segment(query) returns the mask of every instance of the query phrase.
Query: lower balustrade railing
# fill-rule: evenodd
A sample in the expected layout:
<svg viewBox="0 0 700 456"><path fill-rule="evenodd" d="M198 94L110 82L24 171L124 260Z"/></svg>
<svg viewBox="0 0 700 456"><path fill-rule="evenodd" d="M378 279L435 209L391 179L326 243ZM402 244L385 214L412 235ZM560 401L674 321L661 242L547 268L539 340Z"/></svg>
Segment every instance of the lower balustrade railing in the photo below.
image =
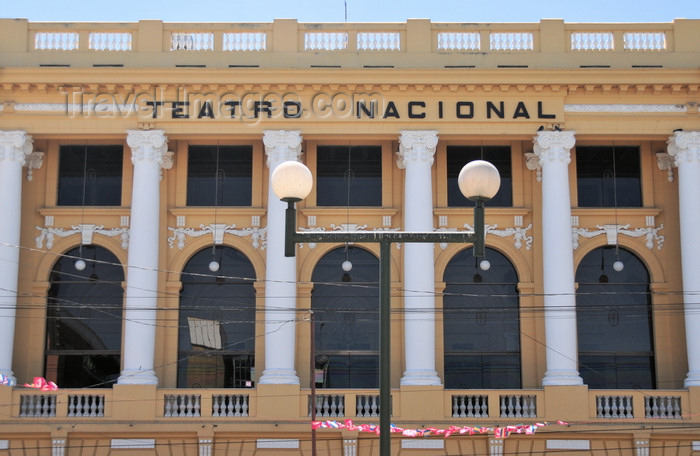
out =
<svg viewBox="0 0 700 456"><path fill-rule="evenodd" d="M497 417L508 418L537 417L537 396L532 394L500 394L494 395L476 394L452 395L452 416L455 418L464 418L468 417L475 418ZM493 404L495 402L494 409L489 409L489 398Z"/></svg>
<svg viewBox="0 0 700 456"><path fill-rule="evenodd" d="M21 418L90 418L109 417L113 408L121 406L119 398L114 399L113 389L40 391L14 387L12 391L13 416ZM470 418L534 418L547 419L544 390L445 390L443 394L445 404L434 404L455 419ZM227 417L231 418L255 416L256 391L252 389L240 390L228 390L158 389L153 400L158 404L152 418L218 418ZM631 419L647 419L654 420L683 419L683 410L690 405L689 391L624 390L589 390L590 417L614 420ZM302 408L310 417L313 406L317 419L379 418L380 412L379 396L376 391L341 390L323 390L316 393L313 404L310 395L302 391ZM393 405L401 395L401 391L392 391L392 416L396 415Z"/></svg>
<svg viewBox="0 0 700 456"><path fill-rule="evenodd" d="M641 414L640 411L644 411L643 415L645 419L682 419L682 395L660 395L655 391L636 391L631 395L616 394L609 392L602 394L598 391L594 391L596 404L596 418L624 419L639 418Z"/></svg>
<svg viewBox="0 0 700 456"><path fill-rule="evenodd" d="M317 418L338 418L347 417L378 418L380 414L380 402L378 394L362 394L354 393L350 394L334 393L329 394L323 393L317 394L315 399L316 415ZM346 396L349 396L350 402L354 398L355 409L354 414L350 413L346 413ZM309 416L311 413L311 396L309 396Z"/></svg>

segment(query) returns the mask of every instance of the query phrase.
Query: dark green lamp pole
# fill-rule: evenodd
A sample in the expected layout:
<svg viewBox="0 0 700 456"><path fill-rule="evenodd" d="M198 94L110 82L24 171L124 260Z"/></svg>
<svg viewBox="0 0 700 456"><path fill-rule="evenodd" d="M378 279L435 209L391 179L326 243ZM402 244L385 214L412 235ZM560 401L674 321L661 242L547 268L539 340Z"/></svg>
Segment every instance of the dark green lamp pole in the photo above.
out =
<svg viewBox="0 0 700 456"><path fill-rule="evenodd" d="M477 160L465 165L459 176L459 188L466 197L476 202L474 210L474 232L438 232L390 231L368 232L364 231L332 232L296 232L296 212L295 203L304 199L311 191L313 178L309 170L301 163L294 161L284 162L277 167L271 177L271 183L275 192L280 199L287 202L285 222L285 257L294 257L297 243L378 243L380 247L379 313L380 333L379 377L380 415L380 456L391 456L390 428L391 420L390 369L390 325L391 321L390 308L390 292L391 288L390 267L390 248L392 243L470 243L474 245L474 256L483 258L485 249L484 203L495 195L500 185L500 179L497 169L488 162Z"/></svg>

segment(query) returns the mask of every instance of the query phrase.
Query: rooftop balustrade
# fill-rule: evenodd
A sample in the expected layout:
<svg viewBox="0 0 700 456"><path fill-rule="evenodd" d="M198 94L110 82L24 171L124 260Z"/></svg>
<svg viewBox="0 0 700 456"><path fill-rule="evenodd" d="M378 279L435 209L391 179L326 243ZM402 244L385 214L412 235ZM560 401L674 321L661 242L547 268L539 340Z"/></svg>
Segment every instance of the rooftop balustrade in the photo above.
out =
<svg viewBox="0 0 700 456"><path fill-rule="evenodd" d="M379 67L406 68L501 68L676 67L695 67L700 49L700 20L678 19L671 23L609 24L576 24L553 19L532 23L477 24L433 23L426 19L413 19L403 23L302 23L289 19L276 20L271 23L166 23L151 20L129 23L40 23L17 19L0 19L0 54L6 67L48 66L201 67L213 68L240 67L298 68L311 67L374 68Z"/></svg>

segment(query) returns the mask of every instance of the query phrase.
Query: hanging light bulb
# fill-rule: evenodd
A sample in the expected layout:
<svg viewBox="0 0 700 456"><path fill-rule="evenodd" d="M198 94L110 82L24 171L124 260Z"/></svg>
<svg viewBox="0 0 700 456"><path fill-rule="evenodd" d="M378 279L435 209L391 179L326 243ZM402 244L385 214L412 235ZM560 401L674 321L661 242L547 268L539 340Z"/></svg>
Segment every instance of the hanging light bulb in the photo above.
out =
<svg viewBox="0 0 700 456"><path fill-rule="evenodd" d="M480 269L484 271L488 271L489 270L491 266L490 262L486 259L483 259L480 263L479 265Z"/></svg>
<svg viewBox="0 0 700 456"><path fill-rule="evenodd" d="M341 266L343 271L347 272L351 271L353 266L352 262L346 259L342 264Z"/></svg>
<svg viewBox="0 0 700 456"><path fill-rule="evenodd" d="M209 270L212 272L216 272L220 269L220 265L218 261L214 260L212 260L209 264Z"/></svg>
<svg viewBox="0 0 700 456"><path fill-rule="evenodd" d="M619 272L623 270L624 268L624 264L621 260L617 259L613 264L613 269L617 272Z"/></svg>
<svg viewBox="0 0 700 456"><path fill-rule="evenodd" d="M74 264L75 269L79 271L81 271L85 270L86 266L86 262L84 260L80 259L78 259Z"/></svg>

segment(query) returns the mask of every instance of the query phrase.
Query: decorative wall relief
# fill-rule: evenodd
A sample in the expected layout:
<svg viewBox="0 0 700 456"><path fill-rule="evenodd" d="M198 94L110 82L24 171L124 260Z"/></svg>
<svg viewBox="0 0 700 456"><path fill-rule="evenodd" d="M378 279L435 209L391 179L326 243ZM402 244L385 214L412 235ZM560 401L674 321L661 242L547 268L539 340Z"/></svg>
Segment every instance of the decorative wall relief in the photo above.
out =
<svg viewBox="0 0 700 456"><path fill-rule="evenodd" d="M214 245L220 245L223 243L224 235L228 234L240 237L251 237L251 245L256 249L264 250L267 245L267 227L250 227L237 229L236 225L216 224L207 225L201 224L199 228L200 229L182 226L178 227L168 227L168 230L174 233L167 239L169 247L173 248L176 242L179 249L184 248L187 237L199 237L205 235L212 235Z"/></svg>
<svg viewBox="0 0 700 456"><path fill-rule="evenodd" d="M579 245L579 237L590 238L602 235L606 236L606 241L608 245L617 245L618 241L617 236L621 234L633 238L644 237L646 241L646 247L651 250L656 242L656 248L660 250L666 238L658 233L663 229L663 224L657 227L651 226L630 229L630 225L621 225L609 224L607 225L596 225L597 230L590 230L587 228L581 228L576 226L572 226L572 231L573 249L577 249Z"/></svg>
<svg viewBox="0 0 700 456"><path fill-rule="evenodd" d="M129 227L123 227L104 229L104 225L84 224L72 225L70 229L58 228L50 226L45 227L35 226L40 232L39 236L35 239L37 248L41 249L46 241L46 249L52 249L56 237L67 237L79 234L81 237L81 245L92 245L94 234L97 234L109 237L114 237L119 236L121 240L121 247L126 250L129 243Z"/></svg>

